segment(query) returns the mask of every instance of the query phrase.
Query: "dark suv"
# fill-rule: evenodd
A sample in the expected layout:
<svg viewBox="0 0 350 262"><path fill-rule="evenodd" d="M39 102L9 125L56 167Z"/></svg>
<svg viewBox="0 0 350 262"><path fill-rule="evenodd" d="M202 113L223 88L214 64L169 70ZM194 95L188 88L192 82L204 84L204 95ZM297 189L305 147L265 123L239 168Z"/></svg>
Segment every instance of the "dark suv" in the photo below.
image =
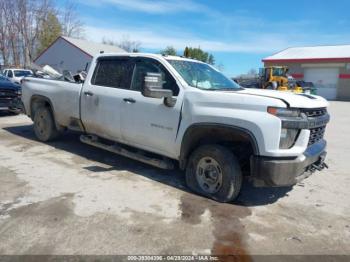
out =
<svg viewBox="0 0 350 262"><path fill-rule="evenodd" d="M13 112L17 112L20 110L21 100L21 86L17 84L15 84L8 80L5 76L1 75L0 76L0 110L5 110Z"/></svg>

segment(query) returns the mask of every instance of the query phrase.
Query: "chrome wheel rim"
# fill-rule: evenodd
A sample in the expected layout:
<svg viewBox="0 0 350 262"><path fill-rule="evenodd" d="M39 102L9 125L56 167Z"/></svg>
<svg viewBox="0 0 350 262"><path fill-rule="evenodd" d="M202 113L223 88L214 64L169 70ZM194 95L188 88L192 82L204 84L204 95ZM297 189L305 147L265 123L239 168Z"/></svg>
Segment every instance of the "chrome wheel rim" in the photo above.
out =
<svg viewBox="0 0 350 262"><path fill-rule="evenodd" d="M198 183L202 190L206 192L206 193L213 194L219 191L222 185L222 169L218 162L214 159L210 157L204 157L199 160L199 161L197 165L196 172L196 178Z"/></svg>

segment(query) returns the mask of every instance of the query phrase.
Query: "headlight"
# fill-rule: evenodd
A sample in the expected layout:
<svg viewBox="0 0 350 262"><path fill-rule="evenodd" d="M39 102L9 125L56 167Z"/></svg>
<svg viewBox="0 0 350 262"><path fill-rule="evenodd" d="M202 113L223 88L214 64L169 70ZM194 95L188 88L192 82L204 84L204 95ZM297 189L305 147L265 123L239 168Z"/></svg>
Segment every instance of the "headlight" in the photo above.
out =
<svg viewBox="0 0 350 262"><path fill-rule="evenodd" d="M20 96L22 94L21 89L20 89L16 91L16 94Z"/></svg>
<svg viewBox="0 0 350 262"><path fill-rule="evenodd" d="M294 144L296 140L299 133L299 129L287 128L283 128L281 129L280 142L279 147L282 149L287 149L291 148ZM284 118L296 118L301 116L301 113L299 109L288 108L268 107L267 112L275 116L283 119Z"/></svg>
<svg viewBox="0 0 350 262"><path fill-rule="evenodd" d="M284 108L272 107L268 107L267 110L267 112L278 117L299 117L300 115L300 110L298 109Z"/></svg>
<svg viewBox="0 0 350 262"><path fill-rule="evenodd" d="M294 144L298 135L299 131L298 129L288 129L282 128L281 131L280 142L279 147L282 149L287 149L291 148Z"/></svg>

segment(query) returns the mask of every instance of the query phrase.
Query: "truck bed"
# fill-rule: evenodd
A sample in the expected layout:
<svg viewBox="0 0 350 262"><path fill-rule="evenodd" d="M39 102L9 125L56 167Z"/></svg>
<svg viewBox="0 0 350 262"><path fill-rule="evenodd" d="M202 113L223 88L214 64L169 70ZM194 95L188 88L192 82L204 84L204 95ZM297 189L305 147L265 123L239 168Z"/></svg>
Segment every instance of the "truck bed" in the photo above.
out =
<svg viewBox="0 0 350 262"><path fill-rule="evenodd" d="M31 100L37 96L47 98L56 112L52 112L55 116L55 118L57 123L63 126L68 126L70 121L72 118L79 119L80 117L80 95L82 87L82 84L74 83L58 80L35 78L29 77L24 79L22 86L22 101L26 110L28 115L30 116Z"/></svg>

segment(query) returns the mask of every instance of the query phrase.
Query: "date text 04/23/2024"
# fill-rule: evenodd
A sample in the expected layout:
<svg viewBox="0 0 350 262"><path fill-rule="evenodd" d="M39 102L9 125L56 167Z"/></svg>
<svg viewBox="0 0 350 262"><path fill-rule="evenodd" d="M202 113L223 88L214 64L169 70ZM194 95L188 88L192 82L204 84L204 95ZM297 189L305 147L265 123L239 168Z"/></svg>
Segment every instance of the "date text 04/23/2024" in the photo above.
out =
<svg viewBox="0 0 350 262"><path fill-rule="evenodd" d="M170 255L166 256L156 255L146 255L144 256L128 256L128 261L217 261L220 259L219 258L215 256L203 255L198 255L182 256Z"/></svg>

